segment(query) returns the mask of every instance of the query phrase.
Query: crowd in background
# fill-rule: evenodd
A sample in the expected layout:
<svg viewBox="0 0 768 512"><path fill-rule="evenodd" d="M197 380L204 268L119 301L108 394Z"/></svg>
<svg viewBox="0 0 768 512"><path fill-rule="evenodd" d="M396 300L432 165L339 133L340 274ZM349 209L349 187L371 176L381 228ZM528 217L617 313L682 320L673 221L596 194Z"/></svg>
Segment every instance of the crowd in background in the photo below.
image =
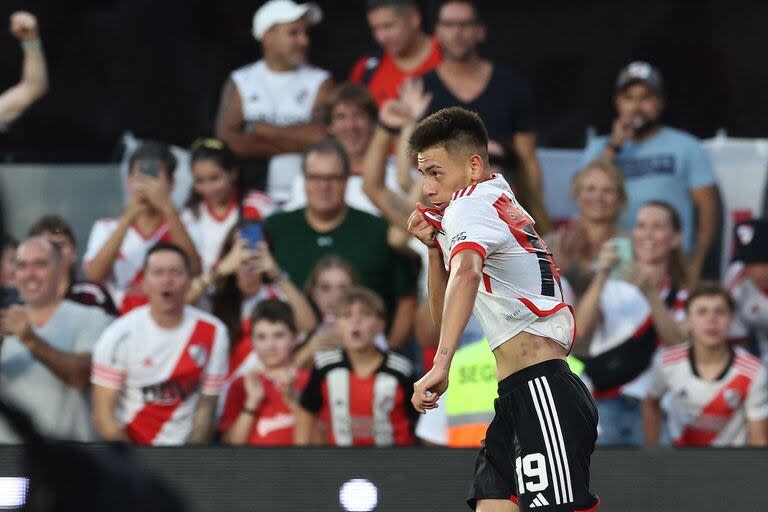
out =
<svg viewBox="0 0 768 512"><path fill-rule="evenodd" d="M53 212L44 211L22 241L3 238L0 310L0 394L23 407L44 432L64 439L125 441L155 445L219 442L228 444L437 445L478 446L493 413L496 381L492 359L475 321L470 322L451 370L451 387L438 408L419 418L410 403L413 382L429 367L440 335L429 314L425 247L406 234L407 219L418 203L428 204L407 141L419 119L454 104L480 113L488 129L490 162L534 219L560 270L561 284L577 318L578 334L569 363L591 388L600 412L600 443L618 445L673 443L677 445L768 445L768 222L756 218L736 226L736 257L721 285L701 278L705 260L712 248L720 216L714 171L698 139L660 122L666 103L661 72L648 62L632 62L619 71L615 86L616 117L611 134L594 139L584 151L583 167L570 184L579 214L564 225L553 225L542 202L542 169L536 155L536 124L529 83L517 72L483 58L477 51L488 35L474 1L448 0L439 9L432 36L424 33L417 4L407 0L367 0L367 21L380 50L361 57L343 82L307 62L311 26L323 21L317 5L272 0L255 11L252 33L263 49L262 59L233 71L223 87L215 127L188 147L194 183L186 205L178 209L170 197L179 163L166 143L145 140L128 157L127 200L119 217L94 220L80 266L73 226ZM12 121L47 90L46 65L34 16L19 12L11 18L11 33L21 40L24 59L21 83L0 95L0 130L12 129ZM0 443L16 439L0 421Z"/></svg>

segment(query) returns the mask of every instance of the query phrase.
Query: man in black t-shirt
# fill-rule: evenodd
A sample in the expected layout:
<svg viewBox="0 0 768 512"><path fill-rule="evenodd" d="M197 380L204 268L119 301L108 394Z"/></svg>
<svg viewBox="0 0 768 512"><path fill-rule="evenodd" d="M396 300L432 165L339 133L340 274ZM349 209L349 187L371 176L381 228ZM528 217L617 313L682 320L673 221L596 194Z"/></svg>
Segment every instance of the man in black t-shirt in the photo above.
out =
<svg viewBox="0 0 768 512"><path fill-rule="evenodd" d="M443 50L443 61L435 70L423 75L424 88L432 94L432 100L427 110L427 115L449 106L459 106L478 113L484 121L491 139L489 150L500 147L509 152L513 151L517 154L534 190L541 191L541 170L536 154L536 135L534 131L533 103L529 87L525 79L515 71L497 65L478 56L477 48L486 38L486 29L479 18L476 3L470 0L449 0L440 7L435 28L435 35Z"/></svg>

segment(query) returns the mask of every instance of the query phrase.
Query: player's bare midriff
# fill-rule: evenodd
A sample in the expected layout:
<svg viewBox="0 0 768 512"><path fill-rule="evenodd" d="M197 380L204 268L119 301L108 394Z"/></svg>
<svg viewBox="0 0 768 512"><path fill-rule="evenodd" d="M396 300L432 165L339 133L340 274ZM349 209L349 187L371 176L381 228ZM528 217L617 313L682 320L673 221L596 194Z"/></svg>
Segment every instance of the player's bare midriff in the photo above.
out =
<svg viewBox="0 0 768 512"><path fill-rule="evenodd" d="M496 360L497 372L497 379L500 381L510 375L527 367L549 360L566 358L566 351L554 340L525 332L521 332L496 348L493 352Z"/></svg>

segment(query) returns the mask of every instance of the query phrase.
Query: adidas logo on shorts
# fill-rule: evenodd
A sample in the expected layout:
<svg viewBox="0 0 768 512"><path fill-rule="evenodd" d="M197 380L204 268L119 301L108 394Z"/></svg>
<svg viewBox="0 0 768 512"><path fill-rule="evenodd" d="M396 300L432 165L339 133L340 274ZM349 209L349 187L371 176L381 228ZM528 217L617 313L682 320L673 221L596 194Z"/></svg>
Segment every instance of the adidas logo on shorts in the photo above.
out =
<svg viewBox="0 0 768 512"><path fill-rule="evenodd" d="M550 504L542 493L538 493L536 497L531 504L529 508L533 508L545 506Z"/></svg>

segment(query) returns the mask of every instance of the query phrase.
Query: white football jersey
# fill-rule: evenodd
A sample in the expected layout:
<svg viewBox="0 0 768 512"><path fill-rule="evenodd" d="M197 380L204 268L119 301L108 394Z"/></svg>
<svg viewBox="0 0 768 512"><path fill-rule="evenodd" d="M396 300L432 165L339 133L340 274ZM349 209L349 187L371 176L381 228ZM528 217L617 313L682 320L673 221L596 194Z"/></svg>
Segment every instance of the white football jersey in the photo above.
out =
<svg viewBox="0 0 768 512"><path fill-rule="evenodd" d="M575 321L571 307L564 302L557 269L554 264L551 253L534 229L534 220L517 201L510 187L502 176L495 175L489 179L456 192L442 214L435 210L425 210L425 215L438 229L436 240L442 252L446 270L450 269L451 257L463 250L474 250L484 258L483 279L480 285L474 307L474 314L480 321L492 351L522 331L556 340L567 352L571 348L575 334Z"/></svg>
<svg viewBox="0 0 768 512"><path fill-rule="evenodd" d="M170 235L166 224L162 224L154 233L148 234L143 233L133 226L129 228L122 242L118 256L113 266L112 273L103 284L110 293L116 306L120 308L126 293L134 293L138 295L143 295L139 288L142 277L142 269L147 252L157 243L170 241ZM113 218L104 218L96 221L91 229L84 257L84 264L86 268L119 226L119 219Z"/></svg>
<svg viewBox="0 0 768 512"><path fill-rule="evenodd" d="M160 328L150 316L149 306L142 306L121 317L105 330L94 349L91 383L122 391L116 413L128 436L134 443L150 445L179 445L185 443L193 427L194 413L200 394L219 396L227 374L229 343L226 327L215 317L190 306L185 307L182 323L174 329Z"/></svg>
<svg viewBox="0 0 768 512"><path fill-rule="evenodd" d="M704 380L698 376L691 356L692 348L690 344L681 344L658 351L652 366L649 395L658 399L664 398L667 405L667 423L674 443L679 446L743 446L746 442L746 421L768 419L768 392L765 369L760 360L738 346L733 348L732 360L722 375L715 381Z"/></svg>
<svg viewBox="0 0 768 512"><path fill-rule="evenodd" d="M266 63L263 59L233 71L231 77L241 97L242 113L248 130L250 123L261 122L282 126L288 126L310 122L319 87L331 77L329 72L309 65L303 65L292 71L276 72L269 69ZM281 203L289 199L293 180L301 171L301 159L299 154L281 154L270 159L268 174L268 191L270 196Z"/></svg>

